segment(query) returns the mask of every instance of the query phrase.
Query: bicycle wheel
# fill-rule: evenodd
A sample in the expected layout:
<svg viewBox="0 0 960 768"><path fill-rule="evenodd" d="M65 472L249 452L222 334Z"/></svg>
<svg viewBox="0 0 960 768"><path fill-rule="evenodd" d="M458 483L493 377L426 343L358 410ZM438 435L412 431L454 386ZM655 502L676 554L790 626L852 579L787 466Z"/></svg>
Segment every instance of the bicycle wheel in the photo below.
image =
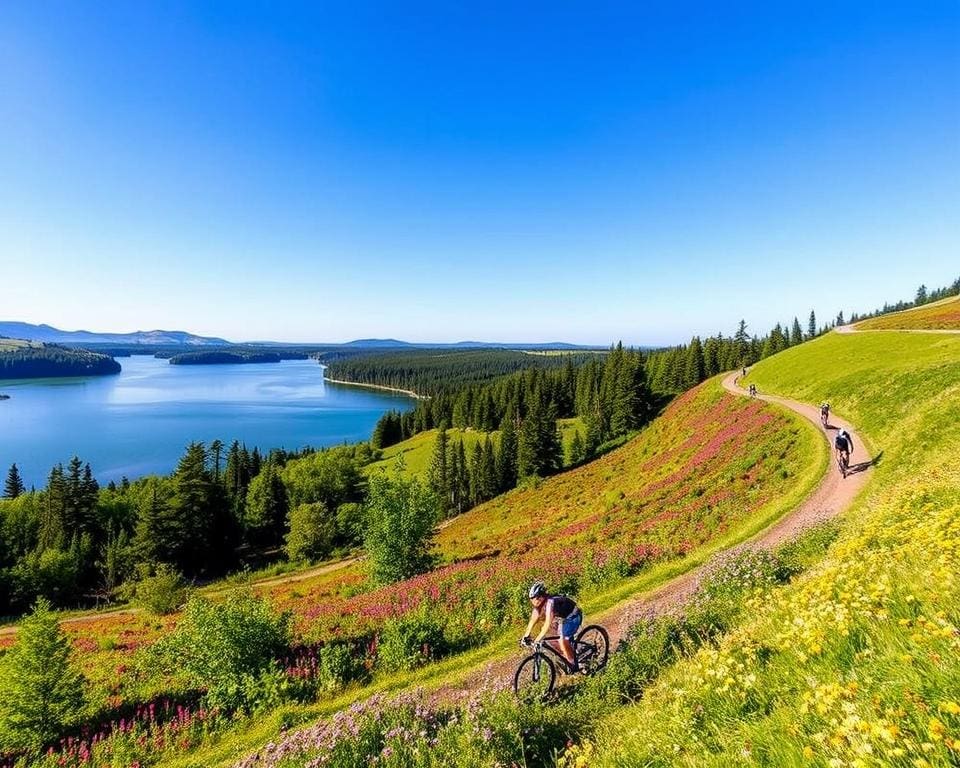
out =
<svg viewBox="0 0 960 768"><path fill-rule="evenodd" d="M522 661L515 674L513 684L515 694L524 701L541 701L547 697L553 689L556 677L556 669L552 660L543 654L535 653Z"/></svg>
<svg viewBox="0 0 960 768"><path fill-rule="evenodd" d="M580 631L575 642L578 661L581 668L588 674L593 674L605 666L609 653L609 637L607 631L599 625L589 625Z"/></svg>

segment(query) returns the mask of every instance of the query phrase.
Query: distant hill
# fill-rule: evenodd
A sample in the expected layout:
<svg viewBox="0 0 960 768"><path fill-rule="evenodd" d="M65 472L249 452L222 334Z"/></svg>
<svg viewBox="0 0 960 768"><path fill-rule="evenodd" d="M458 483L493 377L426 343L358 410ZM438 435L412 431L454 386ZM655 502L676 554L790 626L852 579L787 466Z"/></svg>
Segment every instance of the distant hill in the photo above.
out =
<svg viewBox="0 0 960 768"><path fill-rule="evenodd" d="M64 331L45 324L37 325L12 321L0 321L0 336L52 343L65 344L130 344L151 346L170 345L199 346L229 346L230 342L220 338L199 336L183 331L168 331L162 330L140 331L129 333L96 333L83 330L75 331Z"/></svg>
<svg viewBox="0 0 960 768"><path fill-rule="evenodd" d="M602 347L587 345L580 345L564 342L513 343L503 342L465 341L450 343L414 343L390 338L386 339L360 339L348 342L341 346L348 347L372 349L495 349L536 350L586 350L601 349Z"/></svg>

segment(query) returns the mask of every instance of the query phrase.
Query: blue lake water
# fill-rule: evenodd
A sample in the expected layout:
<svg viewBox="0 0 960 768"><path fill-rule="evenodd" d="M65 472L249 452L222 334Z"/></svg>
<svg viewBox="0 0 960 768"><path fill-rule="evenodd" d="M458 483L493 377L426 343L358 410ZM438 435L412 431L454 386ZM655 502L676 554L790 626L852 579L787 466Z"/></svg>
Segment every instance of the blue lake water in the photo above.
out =
<svg viewBox="0 0 960 768"><path fill-rule="evenodd" d="M0 478L12 463L17 463L27 486L43 487L51 467L76 455L89 462L100 482L172 471L187 444L195 440L209 442L218 438L228 445L235 439L264 451L279 447L294 449L307 445L317 447L368 439L378 418L389 409L411 409L414 401L403 395L323 382L323 368L313 360L262 364L179 366L149 356L118 358L123 370L118 376L0 381L0 392L12 397L0 402Z"/></svg>

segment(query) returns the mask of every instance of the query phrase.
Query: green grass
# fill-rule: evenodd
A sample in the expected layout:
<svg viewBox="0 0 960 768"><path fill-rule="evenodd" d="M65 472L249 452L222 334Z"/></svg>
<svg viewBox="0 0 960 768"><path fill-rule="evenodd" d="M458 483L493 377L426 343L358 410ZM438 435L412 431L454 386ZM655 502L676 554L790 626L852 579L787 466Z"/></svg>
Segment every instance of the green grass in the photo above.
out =
<svg viewBox="0 0 960 768"><path fill-rule="evenodd" d="M377 679L372 685L349 691L333 699L312 705L287 706L217 737L197 752L169 764L179 767L229 765L235 758L277 737L282 728L307 722L340 710L356 700L380 692L406 691L420 686L429 689L457 683L475 674L487 662L515 654L516 627L482 647L441 661L413 672ZM603 612L624 600L650 590L706 561L713 553L756 534L797 504L809 491L827 466L827 449L816 427L788 412L781 413L792 445L792 463L803 469L781 485L782 493L774 494L752 514L685 556L657 563L633 577L620 579L606 588L586 595L582 602L589 619L603 619ZM527 515L537 521L541 510L562 502L572 510L581 504L576 497L569 497L566 491L580 482L589 491L595 482L606 482L610 487L624 488L621 470L628 468L642 484L642 473L633 473L631 461L642 467L659 453L670 454L672 442L664 437L676 438L669 424L661 424L653 431L636 439L632 444L596 463L544 482L541 488L516 490L494 504L484 506L442 531L438 544L442 552L458 550L457 539L465 532L476 535L477 541L467 547L482 547L484 541L498 542L510 526L522 525ZM706 412L707 404L718 404L723 397L718 379L707 385L693 418L688 411L689 428L699 428L697 418ZM751 406L747 400L737 406ZM674 472L672 464L664 471Z"/></svg>
<svg viewBox="0 0 960 768"><path fill-rule="evenodd" d="M918 330L960 330L960 297L951 297L942 300L911 309L872 318L856 323L856 329L861 330L890 330L895 329Z"/></svg>
<svg viewBox="0 0 960 768"><path fill-rule="evenodd" d="M366 466L363 471L368 475L378 471L385 471L392 475L396 475L400 457L402 458L404 477L418 477L422 479L426 477L431 461L438 430L432 429L418 434L406 440L384 449L381 459ZM448 439L454 443L462 439L468 460L470 460L474 446L484 440L487 433L472 429L462 429L452 428L447 430ZM498 438L498 432L493 432L494 440Z"/></svg>
<svg viewBox="0 0 960 768"><path fill-rule="evenodd" d="M960 747L960 485L960 338L904 333L829 335L758 363L748 379L763 390L814 403L826 399L868 436L883 458L867 488L844 519L840 538L814 570L755 606L752 618L711 647L666 668L637 705L626 707L596 724L593 737L569 752L563 764L571 767L588 758L597 766L672 765L695 766L759 765L780 766L957 765Z"/></svg>
<svg viewBox="0 0 960 768"><path fill-rule="evenodd" d="M425 478L429 469L438 430L432 429L418 434L408 439L383 450L381 459L366 466L364 472L369 475L377 471L386 471L392 475L397 473L398 459L402 456L404 477ZM483 442L488 433L470 428L466 429L451 428L447 430L448 438L454 442L462 439L468 460L472 459L472 452L476 444ZM579 431L581 438L585 437L585 427L580 417L557 420L566 461L574 435ZM499 440L499 430L490 433L496 446Z"/></svg>

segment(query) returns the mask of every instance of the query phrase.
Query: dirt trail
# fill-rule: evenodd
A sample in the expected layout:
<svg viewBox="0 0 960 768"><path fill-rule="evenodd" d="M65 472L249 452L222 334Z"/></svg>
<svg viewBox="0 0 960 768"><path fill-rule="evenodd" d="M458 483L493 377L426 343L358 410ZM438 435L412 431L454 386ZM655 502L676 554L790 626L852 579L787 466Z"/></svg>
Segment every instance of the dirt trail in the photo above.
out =
<svg viewBox="0 0 960 768"><path fill-rule="evenodd" d="M829 443L831 457L826 474L803 503L752 538L728 550L732 552L748 548L771 549L793 538L797 533L815 523L832 518L847 508L868 480L871 460L853 427L847 421L831 416L828 427L823 434ZM588 622L602 624L608 631L613 649L627 630L641 618L669 613L680 609L696 590L704 565L678 577L649 592L624 601L600 614L588 617ZM519 656L510 656L490 663L461 682L433 692L431 697L437 701L449 700L475 689L482 680L510 680L519 660ZM840 426L853 436L854 448L850 463L853 472L844 479L840 476L833 458L833 436ZM819 408L777 396L758 394L760 399L779 404L799 414L822 429ZM734 371L723 380L724 388L735 395L748 396L738 385L739 374Z"/></svg>

